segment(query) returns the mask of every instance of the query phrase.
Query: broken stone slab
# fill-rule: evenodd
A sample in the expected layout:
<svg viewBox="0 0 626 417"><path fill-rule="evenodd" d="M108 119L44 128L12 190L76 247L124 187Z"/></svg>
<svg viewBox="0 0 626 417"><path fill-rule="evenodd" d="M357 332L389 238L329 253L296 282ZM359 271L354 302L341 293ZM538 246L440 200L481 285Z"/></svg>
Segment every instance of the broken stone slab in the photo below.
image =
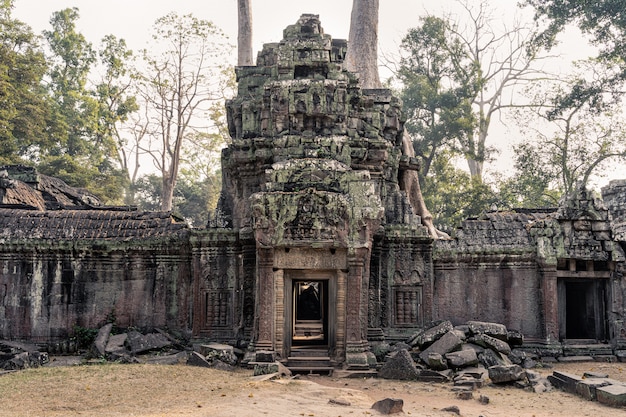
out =
<svg viewBox="0 0 626 417"><path fill-rule="evenodd" d="M442 383L450 381L452 372L451 370L437 371L426 369L421 370L417 380L421 382L435 382Z"/></svg>
<svg viewBox="0 0 626 417"><path fill-rule="evenodd" d="M142 362L147 364L170 365L174 365L187 363L189 358L189 353L185 352L178 352L178 353L167 355L158 355L142 358Z"/></svg>
<svg viewBox="0 0 626 417"><path fill-rule="evenodd" d="M497 351L505 355L509 355L512 351L510 347L506 342L494 337L484 334L477 334L467 340L470 342L477 345Z"/></svg>
<svg viewBox="0 0 626 417"><path fill-rule="evenodd" d="M482 353L478 354L478 358L480 363L486 368L493 366L505 366L512 365L512 363L507 356L504 356L497 352L490 349L485 349Z"/></svg>
<svg viewBox="0 0 626 417"><path fill-rule="evenodd" d="M406 342L412 347L418 347L423 350L430 345L454 328L451 322L446 320L440 323L421 332L417 333Z"/></svg>
<svg viewBox="0 0 626 417"><path fill-rule="evenodd" d="M187 365L194 366L209 368L211 367L211 363L210 362L206 360L206 358L199 353L194 351L192 351L189 356L186 363Z"/></svg>
<svg viewBox="0 0 626 417"><path fill-rule="evenodd" d="M478 358L475 350L468 348L463 348L462 350L445 354L445 358L446 358L451 368L461 368L471 366L478 364Z"/></svg>
<svg viewBox="0 0 626 417"><path fill-rule="evenodd" d="M595 372L589 371L587 371L583 373L583 378L596 378L600 379L605 378L603 379L609 378L609 375L607 373Z"/></svg>
<svg viewBox="0 0 626 417"><path fill-rule="evenodd" d="M584 378L576 384L576 393L580 396L587 400L592 401L597 400L597 388L607 386L612 384L604 378Z"/></svg>
<svg viewBox="0 0 626 417"><path fill-rule="evenodd" d="M498 323L485 322L477 321L468 321L467 324L472 335L482 334L493 337L506 342L508 339L508 332L507 327L503 325Z"/></svg>
<svg viewBox="0 0 626 417"><path fill-rule="evenodd" d="M524 369L518 365L511 365L507 366L497 365L488 368L489 377L493 383L497 384L514 382L522 380L526 378Z"/></svg>
<svg viewBox="0 0 626 417"><path fill-rule="evenodd" d="M426 349L420 353L420 358L426 363L429 353L438 353L441 355L457 350L462 346L463 342L462 337L460 336L458 331L450 330Z"/></svg>
<svg viewBox="0 0 626 417"><path fill-rule="evenodd" d="M106 352L106 347L113 327L113 323L108 323L100 328L94 340L92 347L92 351L95 356L104 356Z"/></svg>
<svg viewBox="0 0 626 417"><path fill-rule="evenodd" d="M383 364L378 372L378 376L385 379L406 380L415 380L420 376L420 372L408 351L403 349L389 355L387 359Z"/></svg>
<svg viewBox="0 0 626 417"><path fill-rule="evenodd" d="M137 354L153 350L162 349L171 346L171 341L160 333L152 333L144 335L136 331L131 331L127 333L127 343L132 354Z"/></svg>
<svg viewBox="0 0 626 417"><path fill-rule="evenodd" d="M49 362L49 355L45 352L37 352L39 351L32 352L24 351L16 354L10 359L2 363L2 369L7 370L19 370L31 368L36 368L41 366Z"/></svg>
<svg viewBox="0 0 626 417"><path fill-rule="evenodd" d="M447 361L446 360L442 355L438 353L433 352L428 354L427 360L426 362L427 366L431 369L438 370L444 370L448 369Z"/></svg>
<svg viewBox="0 0 626 417"><path fill-rule="evenodd" d="M455 405L453 406L446 407L441 409L441 411L454 413L455 414L460 415L460 410L458 406Z"/></svg>
<svg viewBox="0 0 626 417"><path fill-rule="evenodd" d="M288 368L279 362L278 361L270 363L259 363L255 364L254 369L254 376L266 375L275 374L279 377L284 376L289 377L293 374Z"/></svg>
<svg viewBox="0 0 626 417"><path fill-rule="evenodd" d="M371 408L385 415L403 412L403 400L394 398L385 398L387 399L380 400L373 404Z"/></svg>
<svg viewBox="0 0 626 417"><path fill-rule="evenodd" d="M209 344L195 345L194 350L198 352L202 355L209 361L215 360L219 360L223 362L233 366L238 363L238 359L235 353L233 346L223 344L215 343L211 343Z"/></svg>
<svg viewBox="0 0 626 417"><path fill-rule="evenodd" d="M578 384L583 379L576 375L564 372L558 371L554 371L553 374L548 376L548 381L554 386L564 391L574 394L576 394L576 388Z"/></svg>
<svg viewBox="0 0 626 417"><path fill-rule="evenodd" d="M109 354L114 353L122 353L127 351L125 343L128 337L127 333L121 333L119 334L110 335L105 348L105 353Z"/></svg>
<svg viewBox="0 0 626 417"><path fill-rule="evenodd" d="M596 388L597 400L599 403L613 407L621 407L626 406L626 385L607 385L609 386L600 387Z"/></svg>

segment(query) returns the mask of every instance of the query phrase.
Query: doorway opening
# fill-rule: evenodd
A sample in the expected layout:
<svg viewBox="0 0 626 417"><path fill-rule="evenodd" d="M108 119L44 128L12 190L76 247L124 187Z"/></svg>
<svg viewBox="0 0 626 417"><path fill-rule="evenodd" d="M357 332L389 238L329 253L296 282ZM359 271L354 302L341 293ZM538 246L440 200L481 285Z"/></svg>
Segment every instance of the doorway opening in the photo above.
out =
<svg viewBox="0 0 626 417"><path fill-rule="evenodd" d="M316 345L328 345L328 280L294 280L292 297L293 313L292 344L295 346Z"/></svg>
<svg viewBox="0 0 626 417"><path fill-rule="evenodd" d="M607 314L606 310L607 302L606 283L604 279L564 279L559 281L559 309L560 335L562 340L586 340L601 341L606 340L607 332Z"/></svg>

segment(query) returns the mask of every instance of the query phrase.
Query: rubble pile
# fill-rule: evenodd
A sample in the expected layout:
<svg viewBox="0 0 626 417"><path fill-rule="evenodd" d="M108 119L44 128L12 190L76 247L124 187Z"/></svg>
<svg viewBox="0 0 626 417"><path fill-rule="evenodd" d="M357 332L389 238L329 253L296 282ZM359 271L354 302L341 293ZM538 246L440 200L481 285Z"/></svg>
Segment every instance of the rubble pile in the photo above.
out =
<svg viewBox="0 0 626 417"><path fill-rule="evenodd" d="M0 369L4 371L11 371L39 367L49 362L48 354L39 350L37 346L30 344L11 341L0 340Z"/></svg>
<svg viewBox="0 0 626 417"><path fill-rule="evenodd" d="M528 370L536 366L536 360L520 348L523 343L523 336L520 332L508 330L503 324L474 321L456 327L448 320L435 323L423 330L414 334L403 343L398 343L391 348L378 372L379 377L390 379L442 382L452 381L458 396L462 398L471 398L471 392L489 382L496 384L512 384L521 388L531 389L536 392L543 392L551 389L550 383L538 373Z"/></svg>

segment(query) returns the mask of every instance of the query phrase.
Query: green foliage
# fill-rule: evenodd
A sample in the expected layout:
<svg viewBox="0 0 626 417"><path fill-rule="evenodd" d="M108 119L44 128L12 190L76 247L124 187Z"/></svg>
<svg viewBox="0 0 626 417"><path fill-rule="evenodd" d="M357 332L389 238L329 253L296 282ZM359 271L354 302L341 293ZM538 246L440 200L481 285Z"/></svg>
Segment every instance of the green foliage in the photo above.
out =
<svg viewBox="0 0 626 417"><path fill-rule="evenodd" d="M446 232L450 232L459 225L463 219L476 216L489 209L495 204L500 203L500 198L491 186L480 180L472 177L466 172L453 166L450 152L440 152L434 160L431 169L431 174L424 181L423 194L425 202L433 216L433 222L438 229Z"/></svg>
<svg viewBox="0 0 626 417"><path fill-rule="evenodd" d="M23 23L11 17L13 1L5 1L0 4L0 164L25 163L29 157L37 154L39 149L46 146L46 123L49 113L49 103L41 82L48 67L37 39L30 28Z"/></svg>
<svg viewBox="0 0 626 417"><path fill-rule="evenodd" d="M441 18L430 16L420 19L421 25L410 30L403 40L401 46L404 52L397 75L403 86L401 96L407 116L406 128L414 139L415 154L423 159L422 174L427 177L432 162L436 155L442 148L455 149L460 142L466 141L475 127L477 122L472 110L472 101L480 87L480 71L465 50L459 38L452 36L449 30L449 22Z"/></svg>
<svg viewBox="0 0 626 417"><path fill-rule="evenodd" d="M73 329L73 338L76 342L79 349L89 349L95 340L98 333L98 329L86 328L81 326L75 325Z"/></svg>
<svg viewBox="0 0 626 417"><path fill-rule="evenodd" d="M626 79L626 20L624 16L624 0L585 1L581 0L526 0L523 4L532 6L536 9L535 17L537 21L545 24L544 30L535 38L535 43L550 48L558 44L558 37L569 25L575 25L585 34L589 36L591 42L599 51L595 61L603 63L609 71L605 72L604 76L593 81L580 79L578 83L572 86L570 93L562 97L565 107L580 106L583 102L592 103L598 108L609 106L621 100L623 83ZM614 93L609 96L605 95L606 91Z"/></svg>

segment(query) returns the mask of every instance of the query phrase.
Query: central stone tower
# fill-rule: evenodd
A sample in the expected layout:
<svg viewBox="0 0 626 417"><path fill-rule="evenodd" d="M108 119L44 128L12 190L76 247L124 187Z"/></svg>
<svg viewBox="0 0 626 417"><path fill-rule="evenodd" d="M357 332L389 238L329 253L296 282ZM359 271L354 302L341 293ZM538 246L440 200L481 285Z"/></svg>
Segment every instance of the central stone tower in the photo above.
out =
<svg viewBox="0 0 626 417"><path fill-rule="evenodd" d="M230 294L224 315L232 315L232 327L251 342L256 350L273 351L285 358L294 350L315 346L327 349L331 358L351 369L372 367L375 363L368 340L383 337L383 328L419 324L423 281L430 273L430 239L398 183L405 170L418 169L416 161L402 155L403 118L399 101L387 89L361 90L358 75L344 70L343 62L348 42L325 35L317 15L302 15L296 24L286 28L281 43L266 44L257 59L257 67L237 67L238 95L227 103L228 124L232 142L222 154L223 190L215 217L210 220L206 244L223 247L203 250L206 267L196 281L199 294L206 294L195 306L210 315L219 299L220 287ZM228 337L227 323L213 317L196 319L196 332ZM236 263L227 257L239 257Z"/></svg>

